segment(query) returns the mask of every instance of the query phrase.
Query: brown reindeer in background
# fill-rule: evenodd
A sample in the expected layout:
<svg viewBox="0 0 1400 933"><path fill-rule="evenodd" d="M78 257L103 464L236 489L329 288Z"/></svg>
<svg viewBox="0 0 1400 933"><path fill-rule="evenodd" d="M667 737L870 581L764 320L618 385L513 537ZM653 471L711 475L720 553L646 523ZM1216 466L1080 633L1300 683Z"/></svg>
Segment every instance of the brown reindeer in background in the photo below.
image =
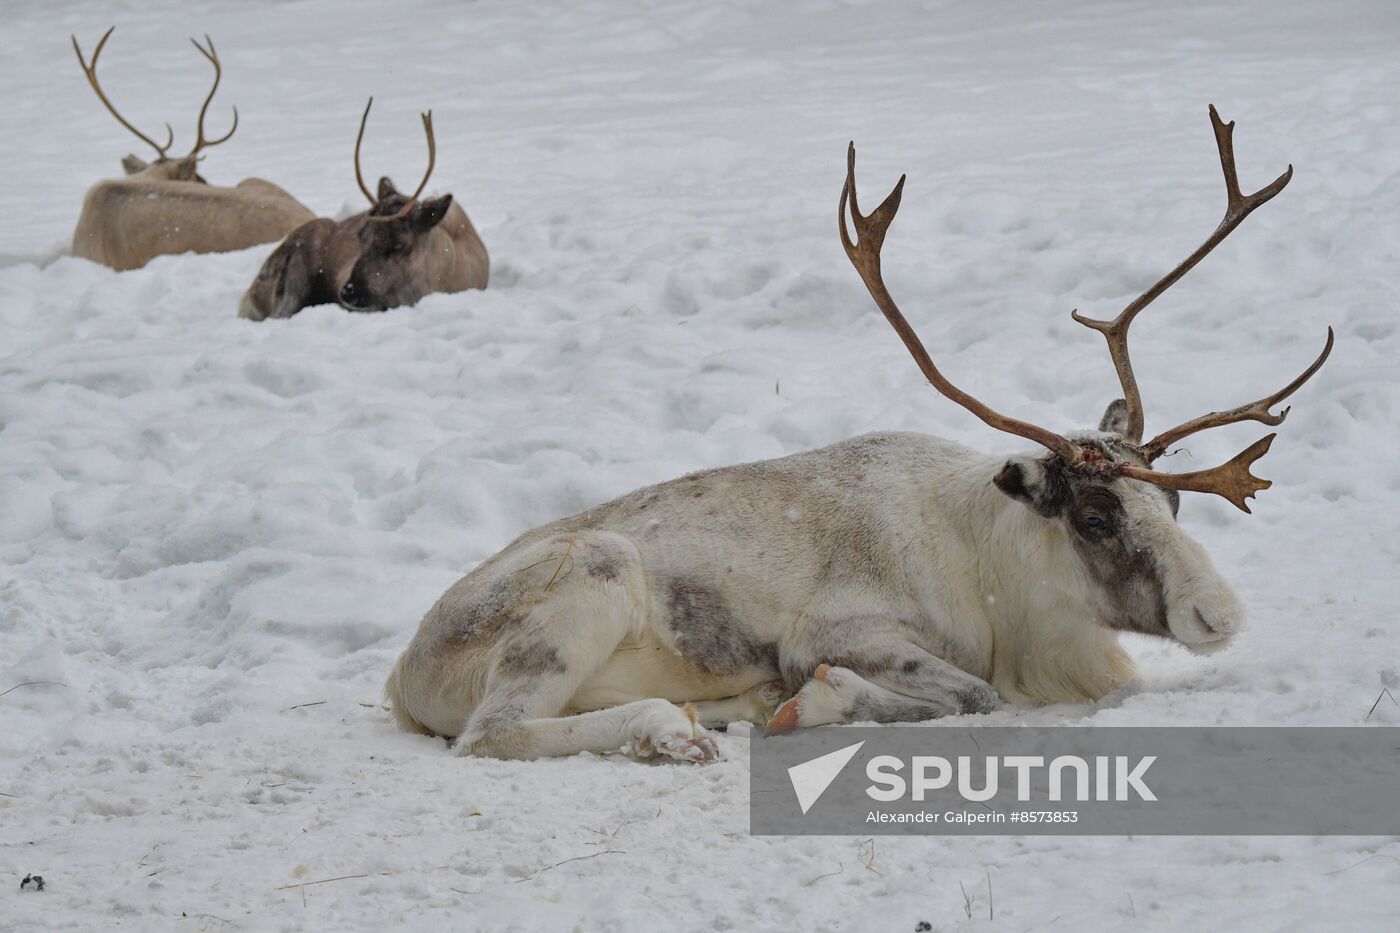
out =
<svg viewBox="0 0 1400 933"><path fill-rule="evenodd" d="M436 164L436 147L431 112L422 114L429 154L427 170L413 195L404 197L386 176L379 179L377 197L365 184L360 166L360 148L373 98L369 99L361 120L354 151L355 180L372 208L339 222L324 218L315 219L294 230L266 261L240 303L239 316L250 319L286 318L311 305L338 303L349 311L378 311L415 303L427 294L485 288L490 274L487 251L467 215L449 194L419 201Z"/></svg>
<svg viewBox="0 0 1400 933"><path fill-rule="evenodd" d="M163 146L139 130L116 109L100 85L95 68L114 27L100 39L88 64L75 37L71 37L76 55L94 93L120 124L156 151L158 157L150 164L131 154L122 160L126 178L103 180L88 190L73 238L72 254L121 270L140 268L157 255L232 251L276 240L315 216L283 189L260 178L245 179L232 188L210 185L196 172L202 151L227 141L239 126L236 106L232 127L222 137L207 139L204 128L206 113L221 81L222 66L211 39L205 35L207 47L190 40L215 69L214 81L200 109L195 146L183 158L168 155L174 132L167 123L167 141Z"/></svg>

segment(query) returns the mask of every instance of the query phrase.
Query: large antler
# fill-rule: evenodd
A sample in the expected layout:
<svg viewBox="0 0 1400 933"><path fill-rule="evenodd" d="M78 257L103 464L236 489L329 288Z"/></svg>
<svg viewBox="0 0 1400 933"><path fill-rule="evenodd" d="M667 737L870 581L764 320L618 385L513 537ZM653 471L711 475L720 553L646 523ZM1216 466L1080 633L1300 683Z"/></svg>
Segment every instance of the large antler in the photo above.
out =
<svg viewBox="0 0 1400 933"><path fill-rule="evenodd" d="M104 92L96 75L97 64L104 47L116 27L111 27L103 35L94 50L90 64L86 61L75 35L70 36L75 53L91 87L104 105L121 125L157 151L159 159L164 159L173 141L173 130L167 122L166 126L168 134L167 143L162 147L139 130L121 115Z"/></svg>
<svg viewBox="0 0 1400 933"><path fill-rule="evenodd" d="M1205 257L1254 210L1278 194L1289 182L1293 170L1291 166L1269 185L1249 195L1242 194L1239 187L1232 142L1233 121L1224 124L1212 104L1209 111L1226 185L1227 205L1224 217L1209 238L1182 262L1133 301L1112 322L1090 319L1073 310L1072 316L1076 321L1100 332L1105 336L1122 387L1128 410L1124 437L1133 444L1141 443L1145 420L1140 391L1132 368L1127 345L1127 330L1136 316Z"/></svg>
<svg viewBox="0 0 1400 933"><path fill-rule="evenodd" d="M420 115L422 120L427 141L428 153L428 164L424 175L417 189L399 211L391 215L371 216L366 219L373 222L387 222L400 219L407 215L425 189L435 166L435 138L431 110ZM360 164L360 151L368 116L374 99L370 96L361 119L354 152L354 165L357 184L372 206L377 205L378 200L370 191L363 179Z"/></svg>
<svg viewBox="0 0 1400 933"><path fill-rule="evenodd" d="M879 307L904 343L928 381L942 394L968 410L991 427L1026 438L1044 446L1072 465L1080 459L1079 448L1062 435L1032 424L1002 415L952 384L937 368L917 335L895 304L882 279L880 253L887 229L899 207L905 176L901 178L887 198L868 216L859 212L855 179L855 150L853 142L849 145L847 175L839 201L839 221L841 240L847 254ZM846 225L847 199L858 238L853 242Z"/></svg>
<svg viewBox="0 0 1400 933"><path fill-rule="evenodd" d="M1114 468L1120 475L1154 484L1160 487L1186 491L1213 493L1221 496L1247 513L1251 511L1244 499L1254 496L1256 492L1270 487L1272 483L1254 476L1249 472L1250 466L1267 452L1277 434L1270 434L1255 443L1225 464L1211 469L1182 474L1163 473L1129 464L1119 464Z"/></svg>
<svg viewBox="0 0 1400 933"><path fill-rule="evenodd" d="M227 133L215 140L206 140L204 133L204 123L208 108L219 86L222 74L221 62L218 56L211 38L206 33L205 38L207 49L191 37L190 41L215 68L215 76L214 81L199 111L197 126L197 139L195 145L186 158L195 156L206 148L226 142L234 133L238 126L238 112L236 106L233 107L233 124Z"/></svg>
<svg viewBox="0 0 1400 933"><path fill-rule="evenodd" d="M1268 451L1276 435L1270 433L1224 464L1215 468L1183 474L1162 473L1133 463L1111 462L1087 455L1073 440L999 414L957 388L940 373L888 293L881 276L880 251L888 227L898 208L905 179L901 178L887 199L869 216L860 215L857 204L854 171L855 153L853 143L848 150L848 168L839 206L840 232L843 246L871 294L928 379L941 392L993 427L1035 441L1049 449L1075 470L1102 475L1118 475L1172 489L1218 494L1248 514L1246 500L1272 484L1251 474L1250 467ZM1320 356L1298 377L1273 395L1227 411L1210 413L1166 431L1142 446L1144 416L1141 398L1127 350L1127 329L1137 314L1199 262L1254 210L1280 192L1292 176L1292 165L1270 185L1246 196L1239 189L1232 144L1233 123L1223 123L1212 105L1210 112L1227 188L1227 210L1216 230L1196 251L1109 322L1087 319L1074 312L1075 320L1105 334L1124 392L1129 418L1123 438L1137 447L1150 465L1174 442L1208 428L1249 420L1278 426L1288 414L1288 407L1275 415L1270 409L1292 395L1322 367L1334 346L1334 333L1329 326L1327 342ZM846 227L847 198L859 238L853 243Z"/></svg>

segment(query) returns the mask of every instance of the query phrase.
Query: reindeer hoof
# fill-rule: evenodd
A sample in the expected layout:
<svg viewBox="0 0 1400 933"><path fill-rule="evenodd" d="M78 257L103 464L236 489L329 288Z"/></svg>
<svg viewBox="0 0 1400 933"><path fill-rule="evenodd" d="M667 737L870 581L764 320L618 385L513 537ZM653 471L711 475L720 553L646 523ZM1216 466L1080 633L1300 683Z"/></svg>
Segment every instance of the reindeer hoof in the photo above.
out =
<svg viewBox="0 0 1400 933"><path fill-rule="evenodd" d="M846 712L861 683L861 678L849 669L823 663L818 665L809 681L775 713L768 723L765 731L768 736L784 734L800 728L848 721Z"/></svg>
<svg viewBox="0 0 1400 933"><path fill-rule="evenodd" d="M765 734L769 736L787 734L797 729L799 725L800 713L798 706L798 697L794 696L784 703L773 715L769 720L765 728Z"/></svg>
<svg viewBox="0 0 1400 933"><path fill-rule="evenodd" d="M672 733L655 736L649 740L649 746L658 754L678 760L693 763L708 763L718 760L720 755L717 743L711 735L702 730L694 736L688 733Z"/></svg>

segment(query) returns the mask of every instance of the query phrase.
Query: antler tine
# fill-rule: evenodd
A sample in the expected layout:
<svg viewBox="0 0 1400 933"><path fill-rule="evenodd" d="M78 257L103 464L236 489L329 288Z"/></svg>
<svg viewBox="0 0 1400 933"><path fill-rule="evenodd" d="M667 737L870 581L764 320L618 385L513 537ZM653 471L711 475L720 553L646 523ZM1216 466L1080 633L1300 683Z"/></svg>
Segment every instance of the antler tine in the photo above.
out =
<svg viewBox="0 0 1400 933"><path fill-rule="evenodd" d="M94 49L91 64L86 61L75 35L70 36L75 53L91 87L104 105L121 125L157 151L159 158L164 159L167 151L173 143L173 130L169 124L165 124L168 134L167 143L162 148L123 117L103 91L96 76L96 69L99 58L109 38L115 30L114 25L106 31Z"/></svg>
<svg viewBox="0 0 1400 933"><path fill-rule="evenodd" d="M1278 392L1257 401L1222 412L1213 412L1184 423L1160 434L1143 446L1142 451L1149 464L1161 456L1169 446L1186 437L1207 429L1252 419L1270 426L1282 424L1292 407L1286 407L1276 415L1269 410L1289 397L1318 371L1329 357L1334 345L1334 330L1329 326L1325 347L1317 359L1299 376Z"/></svg>
<svg viewBox="0 0 1400 933"><path fill-rule="evenodd" d="M1140 392L1132 367L1127 347L1127 332L1134 318L1209 253L1254 210L1278 194L1291 179L1293 169L1291 163L1285 172L1268 185L1251 194L1242 194L1239 188L1232 140L1233 122L1222 122L1215 107L1211 104L1209 111L1227 189L1227 207L1223 218L1208 239L1182 262L1128 305L1113 321L1094 320L1080 315L1077 310L1072 312L1073 319L1105 335L1128 407L1128 422L1124 436L1134 444L1141 442L1144 425L1144 415Z"/></svg>
<svg viewBox="0 0 1400 933"><path fill-rule="evenodd" d="M215 140L207 140L204 135L204 123L208 108L218 89L222 75L222 66L213 42L209 35L205 34L204 38L208 48L203 47L193 37L189 40L215 68L215 76L214 81L199 111L197 126L197 138L194 147L186 158L196 155L206 148L226 142L234 133L238 126L238 112L236 106L233 107L233 124L227 133Z"/></svg>
<svg viewBox="0 0 1400 933"><path fill-rule="evenodd" d="M435 137L432 120L432 111L420 115L422 120L427 141L428 153L428 164L424 175L419 185L413 194L398 212L392 215L382 216L371 216L367 220L378 222L387 222L401 219L407 215L423 192L434 169L436 156ZM363 191L364 187L362 179L360 183Z"/></svg>
<svg viewBox="0 0 1400 933"><path fill-rule="evenodd" d="M855 179L855 151L853 141L848 147L847 172L838 207L839 228L843 247L875 301L904 343L927 380L941 393L966 409L993 428L1023 437L1044 446L1068 463L1076 463L1080 458L1079 448L1063 436L1038 426L1002 415L952 384L937 368L917 335L896 305L882 279L880 253L887 230L899 207L906 176L902 176L890 194L870 215L863 215L859 212ZM858 239L853 242L847 226L846 213L848 200Z"/></svg>
<svg viewBox="0 0 1400 933"><path fill-rule="evenodd" d="M1159 472L1129 464L1119 464L1116 468L1121 475L1175 490L1211 493L1222 496L1247 514L1251 511L1245 501L1259 491L1269 488L1273 483L1254 476L1249 472L1250 466L1267 452L1277 434L1268 434L1225 464L1208 470L1179 474Z"/></svg>
<svg viewBox="0 0 1400 933"><path fill-rule="evenodd" d="M372 206L376 204L377 200L365 183L362 175L360 163L360 150L366 126L367 118L373 103L372 95L368 100L361 119L354 150L354 165L356 181L360 189Z"/></svg>

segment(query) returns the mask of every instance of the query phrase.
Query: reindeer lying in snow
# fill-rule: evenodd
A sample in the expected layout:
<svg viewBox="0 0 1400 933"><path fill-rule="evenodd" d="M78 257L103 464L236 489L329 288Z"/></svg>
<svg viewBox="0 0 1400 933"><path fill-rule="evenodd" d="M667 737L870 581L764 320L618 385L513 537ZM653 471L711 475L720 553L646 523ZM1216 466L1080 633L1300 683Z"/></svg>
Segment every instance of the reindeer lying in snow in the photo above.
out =
<svg viewBox="0 0 1400 933"><path fill-rule="evenodd" d="M428 169L413 196L404 198L386 176L379 180L377 196L370 193L361 173L359 155L372 97L362 116L354 154L356 181L372 208L345 220L315 219L294 230L266 261L240 302L239 317L255 320L290 317L305 307L338 302L349 311L378 311L415 303L427 294L486 288L489 274L489 260L484 245L466 214L449 194L419 202L435 165L435 140L430 112L422 115L429 151Z"/></svg>
<svg viewBox="0 0 1400 933"><path fill-rule="evenodd" d="M94 92L119 123L157 151L157 160L149 164L131 154L121 161L128 177L101 181L88 190L72 242L72 253L121 271L142 267L157 255L233 251L276 240L315 216L280 187L259 178L244 179L235 187L210 186L196 171L203 150L227 141L238 127L237 108L230 131L213 141L204 136L204 118L221 79L222 66L211 39L206 35L207 48L191 40L215 68L215 78L199 112L196 145L185 157L172 158L167 155L174 134L167 123L168 139L163 147L138 130L117 111L102 89L96 75L97 62L113 29L109 29L97 44L89 66L74 36L73 49Z"/></svg>
<svg viewBox="0 0 1400 933"><path fill-rule="evenodd" d="M1117 640L1123 630L1172 638L1194 650L1219 649L1243 626L1243 610L1200 546L1175 524L1178 490L1212 492L1249 512L1245 499L1270 485L1248 471L1275 438L1270 434L1221 467L1185 474L1157 473L1150 466L1171 444L1203 429L1251 419L1276 426L1288 413L1270 411L1320 369L1332 347L1332 332L1320 357L1286 388L1254 403L1197 418L1143 443L1143 408L1127 350L1126 333L1135 316L1288 182L1292 169L1253 195L1239 192L1229 125L1210 110L1229 195L1224 220L1205 243L1110 322L1074 317L1105 335L1126 397L1110 405L1097 431L1068 437L999 414L948 381L938 370L881 281L880 248L900 202L903 180L870 216L857 209L853 145L840 201L841 241L875 300L934 387L990 425L1044 446L1042 455L988 456L939 438L915 434L873 434L781 459L706 471L645 489L525 534L454 585L427 614L385 685L403 727L452 738L459 754L528 758L620 749L696 761L715 759L718 748L703 726L766 717L781 694L789 697L768 722L769 732L845 721L913 721L992 708L999 704L1096 700L1134 676L1133 666ZM859 238L852 242L846 224L847 199Z"/></svg>

